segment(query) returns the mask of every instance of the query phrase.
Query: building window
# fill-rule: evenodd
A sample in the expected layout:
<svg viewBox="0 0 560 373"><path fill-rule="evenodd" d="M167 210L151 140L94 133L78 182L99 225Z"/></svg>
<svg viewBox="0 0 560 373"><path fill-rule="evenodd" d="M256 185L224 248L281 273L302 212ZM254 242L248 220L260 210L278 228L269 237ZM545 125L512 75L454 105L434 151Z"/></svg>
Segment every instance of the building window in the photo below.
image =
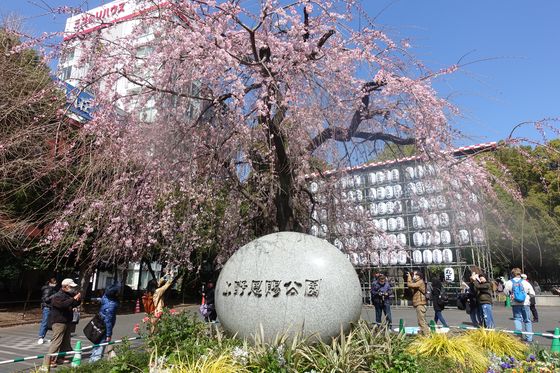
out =
<svg viewBox="0 0 560 373"><path fill-rule="evenodd" d="M60 78L61 80L65 81L71 78L72 72L72 66L69 66L62 68Z"/></svg>

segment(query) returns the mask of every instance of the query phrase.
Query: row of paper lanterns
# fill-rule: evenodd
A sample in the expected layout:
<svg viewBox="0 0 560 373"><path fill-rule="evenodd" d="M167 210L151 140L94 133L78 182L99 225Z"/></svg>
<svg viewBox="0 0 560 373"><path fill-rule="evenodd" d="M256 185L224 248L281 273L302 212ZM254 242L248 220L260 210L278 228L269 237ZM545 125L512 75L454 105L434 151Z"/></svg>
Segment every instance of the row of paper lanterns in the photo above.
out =
<svg viewBox="0 0 560 373"><path fill-rule="evenodd" d="M453 254L451 249L446 248L442 250L436 249L414 250L409 258L409 252L402 250L389 250L371 251L363 253L355 253L347 254L347 256L353 265L360 266L372 265L375 266L381 265L385 266L390 265L405 265L409 263L418 264L448 264L453 263Z"/></svg>
<svg viewBox="0 0 560 373"><path fill-rule="evenodd" d="M358 188L364 186L367 179L367 185L372 185L396 182L400 180L400 172L398 168L391 169L386 169L367 173L367 177L363 174L359 174L347 176L340 179L340 187L343 189L347 189ZM404 169L405 180L421 179L427 176L433 176L437 174L436 169L433 165L419 165L415 166L409 166Z"/></svg>

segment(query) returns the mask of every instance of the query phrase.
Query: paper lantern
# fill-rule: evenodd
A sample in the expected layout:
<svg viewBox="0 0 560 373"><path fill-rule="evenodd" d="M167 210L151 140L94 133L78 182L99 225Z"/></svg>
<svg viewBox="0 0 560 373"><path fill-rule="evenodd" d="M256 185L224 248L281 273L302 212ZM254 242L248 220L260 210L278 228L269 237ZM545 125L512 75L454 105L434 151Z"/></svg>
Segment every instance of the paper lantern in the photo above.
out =
<svg viewBox="0 0 560 373"><path fill-rule="evenodd" d="M424 183L421 181L419 181L415 183L416 191L416 195L423 195L424 193Z"/></svg>
<svg viewBox="0 0 560 373"><path fill-rule="evenodd" d="M319 186L317 182L312 182L310 185L310 192L314 194L318 192L319 188Z"/></svg>
<svg viewBox="0 0 560 373"><path fill-rule="evenodd" d="M424 189L426 194L430 194L434 193L434 188L432 182L430 180L426 180L424 183Z"/></svg>
<svg viewBox="0 0 560 373"><path fill-rule="evenodd" d="M393 194L395 198L401 198L402 196L402 188L400 184L398 184L393 186Z"/></svg>
<svg viewBox="0 0 560 373"><path fill-rule="evenodd" d="M413 242L414 246L415 246L419 247L423 245L423 238L421 233L419 232L415 232L413 235Z"/></svg>
<svg viewBox="0 0 560 373"><path fill-rule="evenodd" d="M430 246L432 242L432 236L431 232L424 232L422 233L423 245L426 246Z"/></svg>
<svg viewBox="0 0 560 373"><path fill-rule="evenodd" d="M422 263L422 252L419 250L414 250L412 254L413 263L418 264Z"/></svg>
<svg viewBox="0 0 560 373"><path fill-rule="evenodd" d="M390 265L397 265L398 263L398 256L396 251L395 250L391 250L390 252L389 250L389 261Z"/></svg>
<svg viewBox="0 0 560 373"><path fill-rule="evenodd" d="M394 168L396 169L392 169L391 172L393 181L398 181L400 177L400 173L398 169Z"/></svg>
<svg viewBox="0 0 560 373"><path fill-rule="evenodd" d="M435 228L439 227L440 223L438 214L430 214L428 217L428 224L431 228Z"/></svg>
<svg viewBox="0 0 560 373"><path fill-rule="evenodd" d="M444 245L449 245L451 242L451 236L449 231L445 230L444 230L440 232L441 236L441 243Z"/></svg>
<svg viewBox="0 0 560 373"><path fill-rule="evenodd" d="M405 178L408 180L414 179L415 175L414 174L414 169L411 167L406 167L405 170Z"/></svg>
<svg viewBox="0 0 560 373"><path fill-rule="evenodd" d="M470 241L469 237L469 233L467 230L463 229L462 229L458 231L459 235L459 238L460 244L468 244Z"/></svg>
<svg viewBox="0 0 560 373"><path fill-rule="evenodd" d="M394 231L397 230L397 226L396 219L394 218L389 218L387 221L388 230L390 231Z"/></svg>
<svg viewBox="0 0 560 373"><path fill-rule="evenodd" d="M440 226L443 227L448 227L449 225L449 217L447 213L444 212L439 214L439 218Z"/></svg>
<svg viewBox="0 0 560 373"><path fill-rule="evenodd" d="M369 208L370 213L374 216L376 216L378 215L378 211L377 204L375 203L370 203Z"/></svg>
<svg viewBox="0 0 560 373"><path fill-rule="evenodd" d="M378 187L376 190L376 195L378 200L386 199L385 198L385 188L383 187Z"/></svg>
<svg viewBox="0 0 560 373"><path fill-rule="evenodd" d="M370 185L374 185L376 182L376 176L374 172L370 172L368 175L368 181Z"/></svg>
<svg viewBox="0 0 560 373"><path fill-rule="evenodd" d="M400 201L395 201L394 204L394 209L395 213L402 213L403 209L402 204Z"/></svg>
<svg viewBox="0 0 560 373"><path fill-rule="evenodd" d="M440 264L443 262L442 251L439 249L434 249L432 253L433 261L436 264Z"/></svg>
<svg viewBox="0 0 560 373"><path fill-rule="evenodd" d="M387 223L386 219L382 218L383 219L379 219L380 229L380 230L384 232L387 231Z"/></svg>
<svg viewBox="0 0 560 373"><path fill-rule="evenodd" d="M416 178L423 178L424 176L424 167L421 165L417 165L415 169L415 174Z"/></svg>
<svg viewBox="0 0 560 373"><path fill-rule="evenodd" d="M312 225L310 229L310 235L317 236L318 236L319 231L319 227L316 225Z"/></svg>
<svg viewBox="0 0 560 373"><path fill-rule="evenodd" d="M484 241L484 233L481 228L477 228L473 230L473 241L478 244L483 243Z"/></svg>
<svg viewBox="0 0 560 373"><path fill-rule="evenodd" d="M380 262L379 253L376 251L374 251L370 253L370 261L373 266L378 266Z"/></svg>
<svg viewBox="0 0 560 373"><path fill-rule="evenodd" d="M437 201L436 197L430 197L428 200L430 210L434 210L438 209Z"/></svg>
<svg viewBox="0 0 560 373"><path fill-rule="evenodd" d="M388 199L392 199L393 197L393 187L391 186L386 186L385 189L385 198Z"/></svg>
<svg viewBox="0 0 560 373"><path fill-rule="evenodd" d="M394 214L394 202L390 201L389 201L387 202L386 203L386 209L387 209L386 213L390 215Z"/></svg>
<svg viewBox="0 0 560 373"><path fill-rule="evenodd" d="M369 188L367 194L367 196L368 200L372 201L376 199L376 189L374 188Z"/></svg>
<svg viewBox="0 0 560 373"><path fill-rule="evenodd" d="M343 241L340 241L337 237L332 244L340 250L343 250L344 246L342 242Z"/></svg>
<svg viewBox="0 0 560 373"><path fill-rule="evenodd" d="M355 202L356 200L356 196L355 191L351 190L349 192L348 190L347 196L348 200L352 202Z"/></svg>
<svg viewBox="0 0 560 373"><path fill-rule="evenodd" d="M421 229L425 226L423 217L419 216L414 216L412 220L412 224L414 229Z"/></svg>
<svg viewBox="0 0 560 373"><path fill-rule="evenodd" d="M387 234L387 239L388 247L390 248L394 248L396 246L397 242L397 238L395 234L389 234L388 236Z"/></svg>
<svg viewBox="0 0 560 373"><path fill-rule="evenodd" d="M402 250L397 251L398 263L400 265L405 265L407 262L407 255L406 251Z"/></svg>
<svg viewBox="0 0 560 373"><path fill-rule="evenodd" d="M393 177L391 176L393 176L390 170L386 170L385 173L386 180L387 182L391 182L393 181Z"/></svg>
<svg viewBox="0 0 560 373"><path fill-rule="evenodd" d="M397 217L396 220L397 228L395 229L400 230L406 229L405 228L405 223L403 218L401 217Z"/></svg>
<svg viewBox="0 0 560 373"><path fill-rule="evenodd" d="M431 264L433 259L431 250L424 250L422 254L423 258L423 262L427 264Z"/></svg>
<svg viewBox="0 0 560 373"><path fill-rule="evenodd" d="M385 173L382 171L377 171L376 174L376 179L377 183L384 183L385 181Z"/></svg>
<svg viewBox="0 0 560 373"><path fill-rule="evenodd" d="M381 248L380 247L380 237L376 235L375 235L371 237L371 242L372 248L377 249Z"/></svg>
<svg viewBox="0 0 560 373"><path fill-rule="evenodd" d="M412 196L416 194L416 184L412 182L411 183L407 183L405 187L406 194L409 196Z"/></svg>
<svg viewBox="0 0 560 373"><path fill-rule="evenodd" d="M362 177L359 175L355 175L353 178L354 185L356 188L360 188L361 187L363 183L362 182Z"/></svg>
<svg viewBox="0 0 560 373"><path fill-rule="evenodd" d="M379 215L383 215L387 213L387 207L385 202L379 202L377 207L378 213Z"/></svg>
<svg viewBox="0 0 560 373"><path fill-rule="evenodd" d="M328 228L327 225L323 224L322 224L318 234L318 237L323 238L325 238L328 232Z"/></svg>
<svg viewBox="0 0 560 373"><path fill-rule="evenodd" d="M422 197L418 200L418 204L421 211L425 211L429 210L429 204L428 200L424 197Z"/></svg>
<svg viewBox="0 0 560 373"><path fill-rule="evenodd" d="M444 209L448 206L447 205L445 197L440 195L436 197L437 208L440 209Z"/></svg>
<svg viewBox="0 0 560 373"><path fill-rule="evenodd" d="M453 258L452 251L449 249L443 249L442 252L443 262L447 264L451 263L453 262Z"/></svg>
<svg viewBox="0 0 560 373"><path fill-rule="evenodd" d="M440 232L436 231L435 230L432 234L432 244L435 245L440 245L441 243L441 236Z"/></svg>
<svg viewBox="0 0 560 373"><path fill-rule="evenodd" d="M359 202L363 200L363 193L360 189L356 190L356 198L358 202L359 200Z"/></svg>
<svg viewBox="0 0 560 373"><path fill-rule="evenodd" d="M406 235L402 233L398 233L400 234L397 234L397 242L402 246L406 246L407 242Z"/></svg>
<svg viewBox="0 0 560 373"><path fill-rule="evenodd" d="M359 257L357 253L351 253L350 255L352 264L356 266L359 264Z"/></svg>
<svg viewBox="0 0 560 373"><path fill-rule="evenodd" d="M387 250L381 250L380 253L380 263L385 266L389 264L389 256Z"/></svg>

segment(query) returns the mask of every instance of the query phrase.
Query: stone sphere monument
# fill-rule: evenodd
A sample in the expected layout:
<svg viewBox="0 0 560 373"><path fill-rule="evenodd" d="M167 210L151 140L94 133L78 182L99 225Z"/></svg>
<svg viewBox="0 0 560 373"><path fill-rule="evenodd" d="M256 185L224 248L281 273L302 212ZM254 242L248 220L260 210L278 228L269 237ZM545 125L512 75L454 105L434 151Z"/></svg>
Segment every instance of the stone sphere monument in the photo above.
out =
<svg viewBox="0 0 560 373"><path fill-rule="evenodd" d="M221 272L216 285L215 296L216 309L220 322L226 331L241 338L251 339L257 335L262 335L266 341L271 341L278 336L288 334L293 336L298 333L304 336L316 336L324 340L337 336L341 330L348 331L351 322L359 320L362 307L361 286L355 270L345 255L327 241L306 234L291 232L280 232L261 237L240 248L226 263Z"/></svg>

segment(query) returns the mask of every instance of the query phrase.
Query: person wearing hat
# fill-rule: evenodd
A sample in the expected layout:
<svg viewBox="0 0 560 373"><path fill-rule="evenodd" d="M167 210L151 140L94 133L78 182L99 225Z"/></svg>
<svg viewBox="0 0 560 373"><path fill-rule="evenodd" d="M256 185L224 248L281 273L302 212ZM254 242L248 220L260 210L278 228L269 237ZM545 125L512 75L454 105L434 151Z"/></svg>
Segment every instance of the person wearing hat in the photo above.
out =
<svg viewBox="0 0 560 373"><path fill-rule="evenodd" d="M50 298L51 311L49 317L49 323L53 332L53 336L48 351L48 355L45 355L44 362L44 367L56 367L57 363L66 362L61 359L57 359L57 356L51 358L49 355L54 353L70 351L72 350L71 342L70 327L73 317L73 313L72 309L80 304L81 300L81 295L78 291L78 286L71 278L67 278L62 281L60 290Z"/></svg>
<svg viewBox="0 0 560 373"><path fill-rule="evenodd" d="M521 277L524 280L530 283L533 287L535 294L535 295L529 295L530 299L530 310L533 318L532 321L534 323L538 323L538 312L536 308L536 295L538 293L534 284L528 281L527 276L526 274L522 274Z"/></svg>

